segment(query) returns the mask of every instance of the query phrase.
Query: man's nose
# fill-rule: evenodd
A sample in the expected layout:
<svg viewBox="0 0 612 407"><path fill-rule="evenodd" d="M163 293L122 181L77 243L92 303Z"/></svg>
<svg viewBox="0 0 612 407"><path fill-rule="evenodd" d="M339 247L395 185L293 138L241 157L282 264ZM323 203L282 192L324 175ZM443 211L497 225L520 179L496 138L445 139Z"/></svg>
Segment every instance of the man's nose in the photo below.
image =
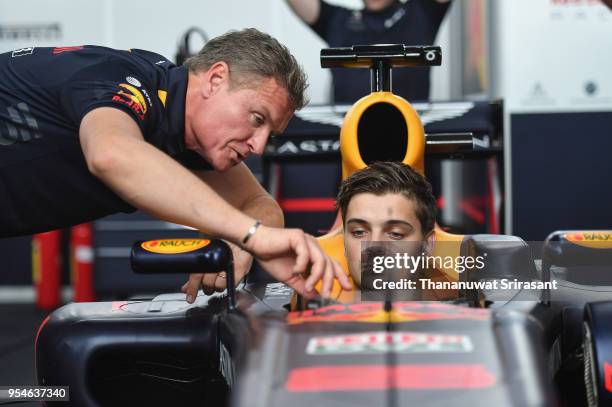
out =
<svg viewBox="0 0 612 407"><path fill-rule="evenodd" d="M269 137L270 133L267 129L262 129L257 131L248 139L247 144L251 153L258 155L262 155L265 149L265 146Z"/></svg>

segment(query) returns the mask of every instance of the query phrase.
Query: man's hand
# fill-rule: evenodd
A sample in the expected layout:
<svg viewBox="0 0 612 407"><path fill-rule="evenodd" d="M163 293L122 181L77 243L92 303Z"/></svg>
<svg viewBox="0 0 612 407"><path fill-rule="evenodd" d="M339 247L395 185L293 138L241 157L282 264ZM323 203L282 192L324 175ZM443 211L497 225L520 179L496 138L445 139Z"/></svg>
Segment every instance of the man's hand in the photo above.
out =
<svg viewBox="0 0 612 407"><path fill-rule="evenodd" d="M182 286L181 291L186 294L187 302L193 303L201 286L205 294L209 295L215 292L223 292L227 287L227 270L219 273L201 274L191 274L189 280ZM249 271L253 262L253 258L249 253L232 243L226 241L232 250L233 262L234 262L235 282L236 285L244 278Z"/></svg>
<svg viewBox="0 0 612 407"><path fill-rule="evenodd" d="M277 227L282 227L284 223L283 213L278 204L262 187L245 164L241 163L222 173L213 171L193 171L196 175L216 192L226 201L245 214L261 221L265 225ZM226 273L217 274L200 274L190 276L190 280L182 287L182 291L187 294L187 301L192 303L201 284L205 294L209 295L216 291L223 291L227 288ZM225 239L232 250L236 281L237 285L251 268L253 258L251 254Z"/></svg>
<svg viewBox="0 0 612 407"><path fill-rule="evenodd" d="M246 249L252 252L266 271L278 280L289 285L305 298L309 299L316 297L315 285L319 280L323 280L322 297L330 297L334 277L345 290L351 290L352 286L348 278L336 261L330 258L323 252L314 238L298 229L283 229L260 226L248 242ZM305 281L303 275L310 268L310 276Z"/></svg>

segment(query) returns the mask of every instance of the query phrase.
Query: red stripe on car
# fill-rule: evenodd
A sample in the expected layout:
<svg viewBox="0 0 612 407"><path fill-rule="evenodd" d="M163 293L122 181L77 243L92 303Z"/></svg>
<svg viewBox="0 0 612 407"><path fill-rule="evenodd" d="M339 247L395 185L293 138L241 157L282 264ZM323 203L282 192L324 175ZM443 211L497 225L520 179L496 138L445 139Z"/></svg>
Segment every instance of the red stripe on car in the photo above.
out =
<svg viewBox="0 0 612 407"><path fill-rule="evenodd" d="M286 385L288 392L294 392L369 391L396 389L479 389L493 386L496 381L494 374L481 364L441 364L431 365L400 365L392 367L380 365L314 366L294 369L290 373Z"/></svg>
<svg viewBox="0 0 612 407"><path fill-rule="evenodd" d="M604 361L604 369L605 387L608 392L612 392L612 364L611 364L606 361L605 363Z"/></svg>

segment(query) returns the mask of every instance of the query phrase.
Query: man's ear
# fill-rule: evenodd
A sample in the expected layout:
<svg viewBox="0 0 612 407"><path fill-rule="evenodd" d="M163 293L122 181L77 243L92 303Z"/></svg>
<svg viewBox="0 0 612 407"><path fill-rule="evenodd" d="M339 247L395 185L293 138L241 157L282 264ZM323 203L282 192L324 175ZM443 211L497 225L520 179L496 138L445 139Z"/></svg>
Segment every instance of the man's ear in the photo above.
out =
<svg viewBox="0 0 612 407"><path fill-rule="evenodd" d="M212 96L218 92L223 86L229 82L229 76L230 74L229 67L226 62L220 61L214 64L204 73L204 77L203 84L201 90L203 98L208 98Z"/></svg>
<svg viewBox="0 0 612 407"><path fill-rule="evenodd" d="M436 240L435 235L435 230L432 230L425 236L423 244L423 250L426 255L431 255L433 252Z"/></svg>

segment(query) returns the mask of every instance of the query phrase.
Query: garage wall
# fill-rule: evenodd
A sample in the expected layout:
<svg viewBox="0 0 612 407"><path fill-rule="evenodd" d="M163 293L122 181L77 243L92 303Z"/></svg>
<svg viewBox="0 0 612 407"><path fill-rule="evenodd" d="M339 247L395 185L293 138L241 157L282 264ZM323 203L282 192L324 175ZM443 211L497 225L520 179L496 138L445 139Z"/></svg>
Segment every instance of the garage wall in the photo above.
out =
<svg viewBox="0 0 612 407"><path fill-rule="evenodd" d="M283 0L259 0L255 1L235 0L189 0L178 2L151 0L144 2L125 2L117 0L84 1L72 0L55 0L51 2L40 0L0 1L0 52L31 46L44 46L96 44L119 48L140 48L158 52L173 61L179 38L189 27L199 26L211 37L219 35L230 29L253 27L269 33L285 43L304 66L310 80L310 98L313 103L324 103L328 101L330 76L328 72L319 67L319 50L326 45L293 14ZM450 59L445 67L433 69L434 81L432 95L435 100L449 99L450 94ZM447 51L450 36L447 21L441 31L438 43ZM361 0L333 0L329 2L352 7L359 7Z"/></svg>

